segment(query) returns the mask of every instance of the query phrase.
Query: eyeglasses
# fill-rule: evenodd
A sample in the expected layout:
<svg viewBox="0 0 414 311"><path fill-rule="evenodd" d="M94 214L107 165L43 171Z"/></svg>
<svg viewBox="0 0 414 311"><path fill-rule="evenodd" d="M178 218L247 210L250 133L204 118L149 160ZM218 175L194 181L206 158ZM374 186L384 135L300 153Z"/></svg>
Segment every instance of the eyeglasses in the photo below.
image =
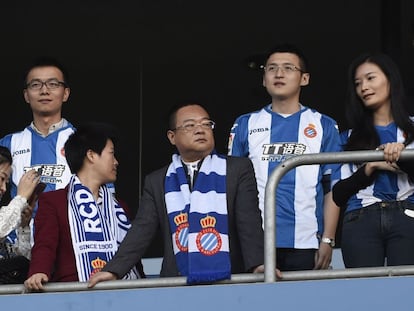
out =
<svg viewBox="0 0 414 311"><path fill-rule="evenodd" d="M199 126L203 129L209 130L213 130L215 127L215 122L211 120L205 120L203 121L198 123L193 121L188 121L183 123L183 124L184 125L178 126L174 129L171 131L182 130L186 132L193 132Z"/></svg>
<svg viewBox="0 0 414 311"><path fill-rule="evenodd" d="M303 72L304 72L301 68L294 66L296 65L290 64L277 65L275 64L270 64L266 66L262 66L262 67L266 73L275 73L280 69L282 72L287 73L292 73L296 71Z"/></svg>
<svg viewBox="0 0 414 311"><path fill-rule="evenodd" d="M62 86L66 87L66 83L62 81L60 81L56 79L49 79L45 81L42 81L38 79L33 79L33 80L26 84L26 86L28 89L35 90L40 90L45 84L47 88L51 90L59 88L61 86Z"/></svg>

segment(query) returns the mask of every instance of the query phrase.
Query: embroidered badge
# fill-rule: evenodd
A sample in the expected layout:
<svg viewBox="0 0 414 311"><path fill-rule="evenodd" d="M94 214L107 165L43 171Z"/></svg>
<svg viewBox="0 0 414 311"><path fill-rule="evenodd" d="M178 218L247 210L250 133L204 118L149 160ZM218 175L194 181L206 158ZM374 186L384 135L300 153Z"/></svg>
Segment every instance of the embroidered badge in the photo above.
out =
<svg viewBox="0 0 414 311"><path fill-rule="evenodd" d="M317 136L317 133L316 128L314 124L309 124L304 130L304 135L309 138L313 138Z"/></svg>
<svg viewBox="0 0 414 311"><path fill-rule="evenodd" d="M181 252L187 252L188 250L188 230L189 226L188 221L188 217L187 213L181 213L174 217L174 221L177 226L174 237L175 237L175 242L178 248Z"/></svg>
<svg viewBox="0 0 414 311"><path fill-rule="evenodd" d="M105 266L107 262L106 261L101 259L98 256L97 258L91 261L91 265L93 269L90 276L92 276L100 271Z"/></svg>
<svg viewBox="0 0 414 311"><path fill-rule="evenodd" d="M215 227L216 223L216 218L211 216L207 216L201 219L200 223L203 229L199 232L196 238L196 244L199 251L204 255L211 256L215 254L220 251L222 244L222 240L220 234L216 231Z"/></svg>

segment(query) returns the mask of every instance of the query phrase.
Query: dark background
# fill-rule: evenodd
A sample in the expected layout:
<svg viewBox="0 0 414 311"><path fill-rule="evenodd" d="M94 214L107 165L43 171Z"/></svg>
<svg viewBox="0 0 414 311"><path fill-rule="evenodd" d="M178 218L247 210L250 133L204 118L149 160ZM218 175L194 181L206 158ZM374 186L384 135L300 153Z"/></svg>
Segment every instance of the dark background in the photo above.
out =
<svg viewBox="0 0 414 311"><path fill-rule="evenodd" d="M1 54L0 63L2 121L0 125L0 136L24 128L32 121L31 112L22 95L23 67L34 58L41 55L50 55L58 58L68 67L70 75L71 97L64 106L63 115L76 126L87 120L109 121L120 129L124 139L117 156L120 163L116 192L136 211L144 176L151 171L168 163L173 150L166 137L165 115L170 106L179 100L194 99L206 106L217 125L215 132L217 151L227 152L227 136L234 120L240 114L260 108L271 102L261 84L262 74L250 63L268 48L278 42L291 42L301 47L309 59L311 75L310 85L303 90L301 102L335 118L341 127L344 123L343 108L347 66L354 57L367 50L382 50L390 54L400 65L409 95L414 96L414 47L414 2L407 0L342 0L328 1L293 0L217 1L162 0L112 1L103 0L42 1L18 0L0 3Z"/></svg>

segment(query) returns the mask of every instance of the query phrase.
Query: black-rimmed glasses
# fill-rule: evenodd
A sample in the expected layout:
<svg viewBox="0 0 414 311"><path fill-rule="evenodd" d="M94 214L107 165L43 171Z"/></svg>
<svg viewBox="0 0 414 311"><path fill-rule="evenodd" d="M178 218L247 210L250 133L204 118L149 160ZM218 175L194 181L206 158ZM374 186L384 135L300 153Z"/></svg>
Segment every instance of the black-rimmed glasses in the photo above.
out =
<svg viewBox="0 0 414 311"><path fill-rule="evenodd" d="M26 87L31 90L40 90L44 85L49 89L54 90L52 89L56 89L62 86L66 87L66 83L62 81L60 81L56 79L49 79L45 81L42 81L38 79L33 79L28 84L27 82Z"/></svg>

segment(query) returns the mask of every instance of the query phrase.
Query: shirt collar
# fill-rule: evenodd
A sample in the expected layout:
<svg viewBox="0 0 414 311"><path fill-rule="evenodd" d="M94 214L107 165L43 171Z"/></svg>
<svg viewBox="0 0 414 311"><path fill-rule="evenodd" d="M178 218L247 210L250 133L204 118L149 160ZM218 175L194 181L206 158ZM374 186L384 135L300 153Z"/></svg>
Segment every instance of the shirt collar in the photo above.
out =
<svg viewBox="0 0 414 311"><path fill-rule="evenodd" d="M43 134L35 125L33 121L31 122L30 127L36 132L42 136L45 137L62 128L68 125L68 121L66 119L62 118L60 121L54 124L53 124L49 127L48 134L46 135Z"/></svg>

